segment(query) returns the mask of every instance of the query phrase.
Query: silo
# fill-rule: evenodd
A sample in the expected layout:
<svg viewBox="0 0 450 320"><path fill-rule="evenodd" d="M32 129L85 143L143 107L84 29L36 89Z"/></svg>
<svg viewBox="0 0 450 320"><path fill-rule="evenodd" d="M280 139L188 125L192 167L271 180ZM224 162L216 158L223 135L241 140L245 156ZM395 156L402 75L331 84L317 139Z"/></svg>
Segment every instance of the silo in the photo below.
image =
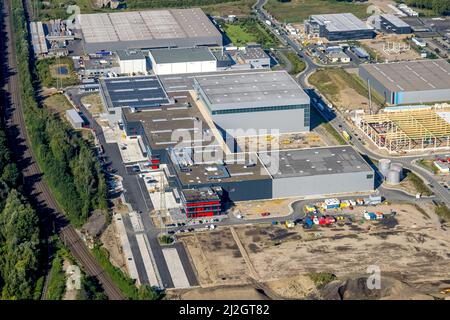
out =
<svg viewBox="0 0 450 320"><path fill-rule="evenodd" d="M391 162L391 160L387 159L380 159L379 162L379 169L381 173L385 176L387 176L388 173L390 168Z"/></svg>
<svg viewBox="0 0 450 320"><path fill-rule="evenodd" d="M404 175L403 174L403 165L400 163L392 163L390 166L390 170L394 170L399 171L400 175L400 179L403 179Z"/></svg>
<svg viewBox="0 0 450 320"><path fill-rule="evenodd" d="M386 180L386 182L390 184L395 185L400 183L400 172L397 170L390 170L388 173Z"/></svg>

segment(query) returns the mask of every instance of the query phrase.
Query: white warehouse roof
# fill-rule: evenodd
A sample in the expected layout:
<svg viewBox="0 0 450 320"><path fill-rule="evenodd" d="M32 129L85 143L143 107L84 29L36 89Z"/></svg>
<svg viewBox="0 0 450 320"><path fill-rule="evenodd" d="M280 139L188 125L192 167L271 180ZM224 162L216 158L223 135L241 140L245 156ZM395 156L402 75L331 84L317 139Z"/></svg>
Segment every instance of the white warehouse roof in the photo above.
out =
<svg viewBox="0 0 450 320"><path fill-rule="evenodd" d="M351 13L341 13L337 14L313 15L309 18L321 25L325 25L329 32L341 32L359 30L372 30L373 28L368 26L361 20Z"/></svg>

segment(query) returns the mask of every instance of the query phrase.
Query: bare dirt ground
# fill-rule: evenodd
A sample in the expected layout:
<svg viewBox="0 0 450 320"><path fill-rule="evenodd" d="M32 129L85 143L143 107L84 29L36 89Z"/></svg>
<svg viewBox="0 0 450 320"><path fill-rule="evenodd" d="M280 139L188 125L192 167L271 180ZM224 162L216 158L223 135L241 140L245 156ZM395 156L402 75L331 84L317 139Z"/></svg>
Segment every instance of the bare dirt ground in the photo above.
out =
<svg viewBox="0 0 450 320"><path fill-rule="evenodd" d="M398 46L404 46L405 42L402 41L408 37L407 35L387 35L371 40L361 40L361 42L369 47L373 50L378 54L382 61L394 62L395 61L408 61L413 60L420 59L420 55L412 48L407 48L397 53L393 51L389 53L389 48L392 49L393 47L398 48Z"/></svg>
<svg viewBox="0 0 450 320"><path fill-rule="evenodd" d="M396 2L392 0L369 0L368 2L372 5L377 6L382 12L387 13L393 13L393 11L388 5L390 4L395 6L396 4Z"/></svg>
<svg viewBox="0 0 450 320"><path fill-rule="evenodd" d="M269 212L271 217L280 217L284 216L289 215L291 211L290 204L299 199L292 198L287 199L279 199L256 201L248 201L238 202L234 208L234 213L243 215L244 217L249 219L262 218L261 214L265 212Z"/></svg>
<svg viewBox="0 0 450 320"><path fill-rule="evenodd" d="M317 147L325 146L326 144L320 135L316 133L312 132L306 133L296 133L276 135L251 137L239 138L237 140L238 145L243 152L250 152L255 151L276 149L280 150L287 149L299 149Z"/></svg>
<svg viewBox="0 0 450 320"><path fill-rule="evenodd" d="M238 286L228 286L209 288L197 288L189 290L172 290L167 292L167 298L171 300L177 299L186 300L268 300L267 296L260 292L250 285L240 285Z"/></svg>
<svg viewBox="0 0 450 320"><path fill-rule="evenodd" d="M117 239L117 233L114 227L114 223L110 223L101 236L101 241L103 245L108 251L110 255L110 260L113 265L124 270L126 269L125 263L122 250L119 239Z"/></svg>
<svg viewBox="0 0 450 320"><path fill-rule="evenodd" d="M355 210L354 223L349 226L318 227L311 230L304 230L299 225L290 230L280 226L260 225L234 227L240 247L229 228L208 232L180 236L179 238L186 246L196 271L201 287L211 287L241 284L255 285L255 280L282 298L306 298L315 290L307 276L308 272L331 272L341 279L357 274L365 274L368 266L375 265L380 267L382 274L394 275L420 293L434 294L439 292L442 281L450 279L450 270L448 266L450 262L450 234L447 226L440 225L432 210L428 209L426 215L411 204L379 205L369 210L389 213L392 208L397 212L397 216L371 223L362 219L362 209ZM296 281L288 280L299 276Z"/></svg>
<svg viewBox="0 0 450 320"><path fill-rule="evenodd" d="M93 93L82 97L81 102L83 103L93 116L95 118L99 118L100 114L104 112L104 107L100 97L99 93Z"/></svg>

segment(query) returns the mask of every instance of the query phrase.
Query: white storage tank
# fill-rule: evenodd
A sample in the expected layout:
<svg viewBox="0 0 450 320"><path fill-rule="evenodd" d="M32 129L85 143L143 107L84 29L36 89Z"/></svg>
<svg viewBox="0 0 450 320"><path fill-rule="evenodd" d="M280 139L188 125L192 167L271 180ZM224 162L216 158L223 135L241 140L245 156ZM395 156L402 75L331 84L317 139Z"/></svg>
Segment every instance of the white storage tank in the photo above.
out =
<svg viewBox="0 0 450 320"><path fill-rule="evenodd" d="M386 182L390 184L395 185L400 183L400 172L397 170L390 170L387 175Z"/></svg>
<svg viewBox="0 0 450 320"><path fill-rule="evenodd" d="M379 162L379 168L381 173L385 176L387 175L390 169L391 161L392 160L386 159L380 159Z"/></svg>
<svg viewBox="0 0 450 320"><path fill-rule="evenodd" d="M403 165L400 163L392 163L390 166L390 170L394 170L398 171L400 175L400 179L403 179Z"/></svg>

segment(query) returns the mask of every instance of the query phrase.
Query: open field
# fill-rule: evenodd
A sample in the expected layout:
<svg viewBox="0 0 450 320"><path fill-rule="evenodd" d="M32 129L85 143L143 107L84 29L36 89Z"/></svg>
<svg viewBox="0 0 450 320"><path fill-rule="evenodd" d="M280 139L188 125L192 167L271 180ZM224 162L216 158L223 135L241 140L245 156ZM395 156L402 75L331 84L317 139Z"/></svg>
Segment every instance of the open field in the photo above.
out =
<svg viewBox="0 0 450 320"><path fill-rule="evenodd" d="M226 2L218 4L202 6L203 11L207 14L214 16L226 16L230 15L243 16L250 15L252 6L256 2L253 0L239 0L241 1Z"/></svg>
<svg viewBox="0 0 450 320"><path fill-rule="evenodd" d="M49 96L44 99L44 105L53 113L55 113L59 115L59 116L63 116L66 110L68 110L72 108L72 106L64 95L59 93L57 93Z"/></svg>
<svg viewBox="0 0 450 320"><path fill-rule="evenodd" d="M267 286L274 281L282 281L294 277L304 276L311 272L331 272L340 279L356 274L365 274L367 266L374 265L379 266L383 274L394 275L409 285L417 288L416 293L425 293L420 291L421 285L433 285L432 293L439 292L438 284L450 277L448 266L450 259L448 248L450 241L447 229L442 227L436 216L427 208L430 215L426 216L414 206L409 204L392 204L366 208L386 213L395 210L397 216L374 222L362 221L362 208L355 210L352 226L317 227L312 230L304 230L298 226L292 229L265 224L250 226L243 226L221 229L214 231L179 236L180 241L185 244L194 265L202 288L209 288L217 286L243 284L255 285L255 281ZM303 289L296 293L290 292L289 298L304 298L307 291ZM286 283L276 291L281 296L280 292L288 287Z"/></svg>
<svg viewBox="0 0 450 320"><path fill-rule="evenodd" d="M86 107L93 116L95 118L99 118L100 114L104 112L104 106L101 100L100 94L98 93L92 93L81 98L81 101Z"/></svg>
<svg viewBox="0 0 450 320"><path fill-rule="evenodd" d="M308 80L314 86L330 101L337 107L342 110L348 110L363 109L367 111L369 108L368 91L367 89L357 75L340 68L334 69L320 69L311 75ZM375 109L381 108L382 102L380 98L376 96L376 94L372 89L372 96L373 100L372 107Z"/></svg>
<svg viewBox="0 0 450 320"><path fill-rule="evenodd" d="M222 26L226 34L230 40L233 45L238 46L243 46L250 42L255 42L260 43L262 47L266 48L270 48L280 46L281 44L275 36L261 24L258 20L251 18L243 18L234 23L223 23Z"/></svg>
<svg viewBox="0 0 450 320"><path fill-rule="evenodd" d="M330 0L292 0L289 2L280 2L277 0L269 0L264 8L280 22L302 22L311 15L316 14L343 13L350 12L361 18L365 18L370 15L367 13L368 4L354 3L350 3L342 1Z"/></svg>

